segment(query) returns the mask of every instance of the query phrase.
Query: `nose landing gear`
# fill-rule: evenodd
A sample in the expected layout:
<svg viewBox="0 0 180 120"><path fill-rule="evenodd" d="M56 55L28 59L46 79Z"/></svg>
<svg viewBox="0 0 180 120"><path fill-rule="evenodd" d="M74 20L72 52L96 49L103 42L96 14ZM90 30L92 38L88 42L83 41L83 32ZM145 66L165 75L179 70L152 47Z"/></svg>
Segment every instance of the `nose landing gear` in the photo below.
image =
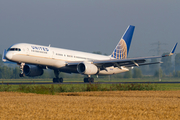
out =
<svg viewBox="0 0 180 120"><path fill-rule="evenodd" d="M23 70L25 63L20 63L22 64L18 64L20 67L21 74L20 72L19 77L24 77L25 75Z"/></svg>

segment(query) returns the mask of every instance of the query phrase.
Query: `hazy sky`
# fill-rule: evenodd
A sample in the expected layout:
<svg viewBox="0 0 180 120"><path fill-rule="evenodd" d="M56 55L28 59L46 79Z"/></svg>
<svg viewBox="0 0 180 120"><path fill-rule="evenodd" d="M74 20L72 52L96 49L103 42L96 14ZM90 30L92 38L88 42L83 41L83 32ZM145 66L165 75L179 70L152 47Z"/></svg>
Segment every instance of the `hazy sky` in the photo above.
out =
<svg viewBox="0 0 180 120"><path fill-rule="evenodd" d="M157 52L151 50L157 48L157 45L150 45L159 41L164 44L161 47L163 51L168 52L172 49L173 45L180 40L180 0L27 0L0 0L0 52L7 48L13 44L22 42L38 44L47 46L51 43L51 46L77 50L89 52L100 51L103 53L111 54L127 27L129 25L134 25L136 26L129 53L129 57L156 55ZM176 53L180 53L180 43L177 47Z"/></svg>

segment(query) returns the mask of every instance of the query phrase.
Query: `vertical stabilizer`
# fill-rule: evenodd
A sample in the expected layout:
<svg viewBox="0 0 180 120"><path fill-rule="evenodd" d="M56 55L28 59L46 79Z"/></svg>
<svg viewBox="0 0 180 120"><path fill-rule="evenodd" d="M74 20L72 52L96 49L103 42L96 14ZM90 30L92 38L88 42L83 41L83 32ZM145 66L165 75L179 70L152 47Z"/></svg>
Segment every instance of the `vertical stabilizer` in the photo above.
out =
<svg viewBox="0 0 180 120"><path fill-rule="evenodd" d="M127 58L131 42L133 35L133 31L134 33L135 26L129 25L131 26L128 26L127 30L125 32L119 42L111 55L111 57L115 58L116 59L123 59Z"/></svg>

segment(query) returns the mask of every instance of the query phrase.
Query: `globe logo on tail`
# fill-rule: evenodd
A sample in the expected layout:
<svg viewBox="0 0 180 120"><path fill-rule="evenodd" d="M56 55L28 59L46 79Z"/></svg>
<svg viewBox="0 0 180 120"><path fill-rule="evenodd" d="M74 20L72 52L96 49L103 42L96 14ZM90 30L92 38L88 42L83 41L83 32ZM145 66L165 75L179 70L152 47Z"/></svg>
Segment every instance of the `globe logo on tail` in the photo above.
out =
<svg viewBox="0 0 180 120"><path fill-rule="evenodd" d="M113 52L112 57L116 58L117 59L123 59L127 58L127 47L126 43L122 38L120 41Z"/></svg>

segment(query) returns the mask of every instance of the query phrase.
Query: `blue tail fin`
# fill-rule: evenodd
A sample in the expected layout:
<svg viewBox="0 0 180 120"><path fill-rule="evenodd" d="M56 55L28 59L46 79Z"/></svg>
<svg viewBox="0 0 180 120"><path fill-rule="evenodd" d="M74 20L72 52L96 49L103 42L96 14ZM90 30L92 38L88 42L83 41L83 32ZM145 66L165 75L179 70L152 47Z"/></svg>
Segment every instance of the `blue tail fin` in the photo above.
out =
<svg viewBox="0 0 180 120"><path fill-rule="evenodd" d="M133 31L134 33L135 26L129 25L131 26L128 26L127 30L126 30L121 39L112 53L111 56L112 57L116 59L123 59L127 58L131 42L133 35Z"/></svg>

